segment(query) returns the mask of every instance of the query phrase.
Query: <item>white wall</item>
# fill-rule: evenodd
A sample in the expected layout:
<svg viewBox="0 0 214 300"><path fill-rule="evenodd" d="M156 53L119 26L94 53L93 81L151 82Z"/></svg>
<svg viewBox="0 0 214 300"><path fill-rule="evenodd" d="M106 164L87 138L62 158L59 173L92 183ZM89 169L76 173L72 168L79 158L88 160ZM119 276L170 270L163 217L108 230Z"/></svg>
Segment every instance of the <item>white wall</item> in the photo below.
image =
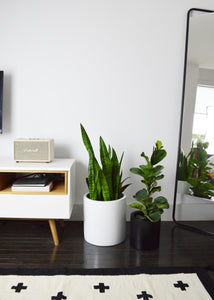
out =
<svg viewBox="0 0 214 300"><path fill-rule="evenodd" d="M127 192L131 202L132 196L139 187L140 178L129 173L129 168L143 163L140 157L141 151L150 152L156 139L161 139L168 153L165 163L165 177L162 183L162 193L172 202L174 191L174 182L177 153L179 123L182 88L186 18L187 10L193 7L214 9L213 0L161 0L75 0L0 0L0 69L5 70L3 132L1 138L0 156L13 157L13 139L20 137L54 137L57 157L71 157L77 159L77 203L81 203L83 193L87 191L86 182L88 156L81 139L79 123L82 122L97 150L99 134L120 153L125 150L124 163L124 176L131 176L132 186ZM165 218L171 219L171 212L166 212ZM77 211L74 218L79 216Z"/></svg>

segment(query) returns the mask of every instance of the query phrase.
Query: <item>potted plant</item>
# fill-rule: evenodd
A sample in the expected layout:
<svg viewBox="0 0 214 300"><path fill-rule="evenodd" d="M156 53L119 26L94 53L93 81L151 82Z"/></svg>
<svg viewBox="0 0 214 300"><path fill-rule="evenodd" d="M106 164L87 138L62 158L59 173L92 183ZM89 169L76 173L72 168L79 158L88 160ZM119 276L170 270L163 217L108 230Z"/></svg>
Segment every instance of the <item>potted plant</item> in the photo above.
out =
<svg viewBox="0 0 214 300"><path fill-rule="evenodd" d="M86 180L89 189L88 193L84 195L83 203L84 207L84 237L86 241L92 244L100 246L110 246L118 244L125 240L126 232L126 196L124 195L124 191L130 184L123 185L125 180L122 180L122 173L121 166L123 158L123 153L119 161L116 151L110 146L107 147L101 136L100 139L100 158L101 166L95 156L93 148L89 138L84 128L81 123L81 131L83 142L87 150L89 155L88 176Z"/></svg>
<svg viewBox="0 0 214 300"><path fill-rule="evenodd" d="M208 160L208 156L206 150L209 144L208 142L203 143L199 141L197 144L196 148L192 152L189 161L190 165L193 170L192 175L188 177L187 181L190 185L190 187L191 195L204 198L211 199L212 196L214 196L214 187L212 183L211 185L211 179L209 175L209 172L211 168L210 165L212 165Z"/></svg>
<svg viewBox="0 0 214 300"><path fill-rule="evenodd" d="M131 230L130 235L131 245L137 249L143 250L147 250L154 249L159 247L160 226L161 220L161 215L169 206L167 199L163 196L153 197L154 193L161 192L161 186L159 186L157 182L163 178L164 178L162 171L164 167L162 165L158 165L159 162L163 160L167 153L163 148L161 141L157 141L156 143L150 158L146 156L144 152L140 155L146 160L146 165L140 165L139 168L131 168L129 171L142 177L141 181L145 187L137 192L133 197L138 201L129 205L133 208L135 208L138 210L131 213Z"/></svg>

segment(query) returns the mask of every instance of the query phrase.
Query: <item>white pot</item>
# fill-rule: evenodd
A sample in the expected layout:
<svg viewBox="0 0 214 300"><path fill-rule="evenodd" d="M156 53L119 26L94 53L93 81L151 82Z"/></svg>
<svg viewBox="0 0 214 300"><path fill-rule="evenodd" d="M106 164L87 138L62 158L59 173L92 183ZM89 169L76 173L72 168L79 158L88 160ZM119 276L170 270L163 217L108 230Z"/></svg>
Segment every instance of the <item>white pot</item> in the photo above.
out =
<svg viewBox="0 0 214 300"><path fill-rule="evenodd" d="M102 201L92 200L87 197L88 194L85 194L83 199L84 217L84 239L89 243L99 246L112 246L120 243L124 241L126 236L126 196L124 195L121 199L108 201Z"/></svg>
<svg viewBox="0 0 214 300"><path fill-rule="evenodd" d="M190 184L188 182L184 181L178 180L177 187L177 192L183 195L185 194L189 194L189 192Z"/></svg>

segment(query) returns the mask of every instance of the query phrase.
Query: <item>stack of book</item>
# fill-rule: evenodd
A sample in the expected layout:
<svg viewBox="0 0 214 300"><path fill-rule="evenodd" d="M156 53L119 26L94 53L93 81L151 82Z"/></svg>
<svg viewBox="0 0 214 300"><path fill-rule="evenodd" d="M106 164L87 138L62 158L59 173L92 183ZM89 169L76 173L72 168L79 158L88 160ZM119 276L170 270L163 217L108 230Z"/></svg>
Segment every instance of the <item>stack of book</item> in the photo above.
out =
<svg viewBox="0 0 214 300"><path fill-rule="evenodd" d="M44 177L19 177L21 178L17 178L12 184L12 191L17 192L50 192L53 187L53 181L50 181L48 178Z"/></svg>

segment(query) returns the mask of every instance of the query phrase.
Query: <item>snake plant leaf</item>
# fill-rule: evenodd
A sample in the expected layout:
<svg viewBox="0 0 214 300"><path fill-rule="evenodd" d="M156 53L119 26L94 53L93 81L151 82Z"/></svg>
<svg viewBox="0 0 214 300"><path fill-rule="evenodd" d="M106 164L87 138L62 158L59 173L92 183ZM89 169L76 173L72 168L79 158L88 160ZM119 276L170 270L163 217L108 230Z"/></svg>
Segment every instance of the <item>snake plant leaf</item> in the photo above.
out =
<svg viewBox="0 0 214 300"><path fill-rule="evenodd" d="M125 190L127 188L132 184L130 183L122 186L121 186L120 190L120 194L124 194L123 193Z"/></svg>
<svg viewBox="0 0 214 300"><path fill-rule="evenodd" d="M113 189L114 199L118 199L120 196L120 184L122 176L122 174L120 174L120 166L117 155L114 149L112 147L112 156L111 160L112 164L112 181Z"/></svg>
<svg viewBox="0 0 214 300"><path fill-rule="evenodd" d="M89 158L88 173L88 179L89 193L90 197L94 198L95 197L96 183L95 184L96 179L98 176L99 168L96 160L92 158Z"/></svg>
<svg viewBox="0 0 214 300"><path fill-rule="evenodd" d="M102 170L101 169L100 176L102 187L102 192L103 200L106 201L112 200L110 191L108 183L106 178Z"/></svg>
<svg viewBox="0 0 214 300"><path fill-rule="evenodd" d="M94 157L94 153L93 148L91 144L90 140L82 124L80 124L81 128L82 138L84 144L88 152L90 157Z"/></svg>
<svg viewBox="0 0 214 300"><path fill-rule="evenodd" d="M89 194L91 199L96 200L99 194L99 188L100 184L99 177L100 167L96 159L94 158L89 160L88 180L89 190Z"/></svg>
<svg viewBox="0 0 214 300"><path fill-rule="evenodd" d="M112 199L114 198L112 184L112 179L113 181L112 174L112 169L111 158L109 155L110 151L108 151L105 143L101 136L100 139L100 158L102 165L103 174L105 178L104 182L105 186L107 182L108 188L108 192L110 195L110 199ZM106 191L106 186L105 189Z"/></svg>

